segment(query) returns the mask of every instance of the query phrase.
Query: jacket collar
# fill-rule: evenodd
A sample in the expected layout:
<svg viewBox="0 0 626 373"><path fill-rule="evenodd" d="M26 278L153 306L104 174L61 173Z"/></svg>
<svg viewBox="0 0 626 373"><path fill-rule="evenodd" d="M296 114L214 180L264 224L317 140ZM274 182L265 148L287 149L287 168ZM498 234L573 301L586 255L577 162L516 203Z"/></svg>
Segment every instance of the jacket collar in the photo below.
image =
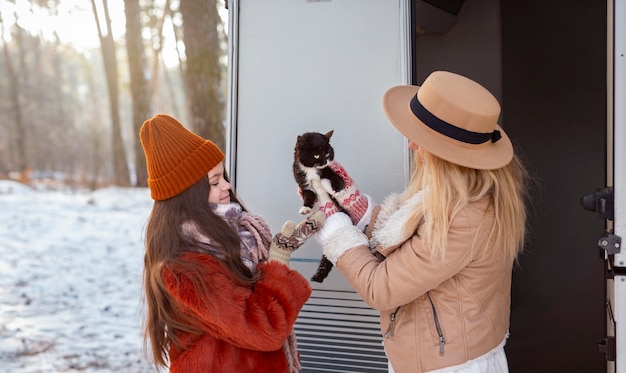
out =
<svg viewBox="0 0 626 373"><path fill-rule="evenodd" d="M371 241L369 246L386 256L405 242L411 237L405 235L405 227L415 210L423 202L423 192L420 191L406 200L404 195L393 194L387 197L383 202L375 223Z"/></svg>

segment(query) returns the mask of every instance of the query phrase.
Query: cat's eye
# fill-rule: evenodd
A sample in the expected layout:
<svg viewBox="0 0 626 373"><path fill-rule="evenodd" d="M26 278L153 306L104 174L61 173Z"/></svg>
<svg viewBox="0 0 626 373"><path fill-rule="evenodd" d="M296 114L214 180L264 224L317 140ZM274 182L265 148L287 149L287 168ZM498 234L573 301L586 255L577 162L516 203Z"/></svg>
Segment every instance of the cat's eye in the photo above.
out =
<svg viewBox="0 0 626 373"><path fill-rule="evenodd" d="M320 155L318 154L316 154L313 156L315 159L319 159L320 157Z"/></svg>

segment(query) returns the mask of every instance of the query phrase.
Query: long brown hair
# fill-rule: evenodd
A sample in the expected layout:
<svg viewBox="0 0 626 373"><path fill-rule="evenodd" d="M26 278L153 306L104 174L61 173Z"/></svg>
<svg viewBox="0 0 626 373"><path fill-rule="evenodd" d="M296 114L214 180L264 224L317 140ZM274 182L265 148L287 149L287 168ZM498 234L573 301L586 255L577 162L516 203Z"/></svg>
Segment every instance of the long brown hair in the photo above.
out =
<svg viewBox="0 0 626 373"><path fill-rule="evenodd" d="M215 250L219 252L218 258L232 271L233 277L244 285L251 286L255 283L257 277L242 263L240 249L241 242L237 233L220 217L209 208L208 198L210 185L207 177L203 177L189 188L173 198L155 202L146 229L143 281L145 296L146 316L144 334L145 346L150 347L155 366L168 366L168 349L173 343L178 349L182 347L176 337L176 331L180 331L200 334L201 332L194 322L178 312L176 304L165 289L161 274L164 267L174 267L185 272L191 280L209 277L195 262L180 259L180 254L187 250L202 251L200 243L181 232L182 224L190 222L199 229L201 234L210 238ZM200 281L195 280L194 285L197 292L207 294L206 289ZM230 190L231 202L240 203L234 192ZM204 297L204 302L209 302L208 297Z"/></svg>

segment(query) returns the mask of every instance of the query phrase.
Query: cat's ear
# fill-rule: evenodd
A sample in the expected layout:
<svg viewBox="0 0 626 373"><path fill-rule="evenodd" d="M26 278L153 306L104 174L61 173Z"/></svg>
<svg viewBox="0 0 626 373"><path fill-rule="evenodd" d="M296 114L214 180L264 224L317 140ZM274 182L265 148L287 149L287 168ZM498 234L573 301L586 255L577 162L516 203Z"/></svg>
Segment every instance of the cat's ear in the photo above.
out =
<svg viewBox="0 0 626 373"><path fill-rule="evenodd" d="M302 140L302 136L300 135L297 136L297 141L301 141Z"/></svg>
<svg viewBox="0 0 626 373"><path fill-rule="evenodd" d="M327 132L324 136L328 139L330 139L334 131L335 130L330 130L332 131Z"/></svg>

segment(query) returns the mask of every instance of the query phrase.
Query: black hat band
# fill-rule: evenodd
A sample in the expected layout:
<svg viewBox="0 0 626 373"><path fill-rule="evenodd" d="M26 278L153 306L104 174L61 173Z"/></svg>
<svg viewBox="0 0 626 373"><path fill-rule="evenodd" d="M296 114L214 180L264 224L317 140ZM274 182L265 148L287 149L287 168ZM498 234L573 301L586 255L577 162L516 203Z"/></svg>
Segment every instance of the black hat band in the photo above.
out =
<svg viewBox="0 0 626 373"><path fill-rule="evenodd" d="M440 119L425 108L419 101L416 94L410 101L410 106L411 110L416 117L427 126L435 131L453 139L466 143L475 145L484 143L490 140L494 143L501 139L501 134L499 130L495 130L489 133L482 133L470 131L460 128Z"/></svg>

